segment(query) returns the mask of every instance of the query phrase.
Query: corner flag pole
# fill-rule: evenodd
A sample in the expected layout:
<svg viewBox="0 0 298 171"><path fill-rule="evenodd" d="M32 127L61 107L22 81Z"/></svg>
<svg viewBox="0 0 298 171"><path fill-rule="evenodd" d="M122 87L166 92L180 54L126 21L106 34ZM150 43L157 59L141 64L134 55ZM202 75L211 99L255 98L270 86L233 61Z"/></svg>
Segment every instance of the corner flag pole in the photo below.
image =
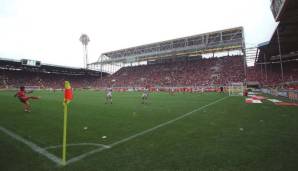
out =
<svg viewBox="0 0 298 171"><path fill-rule="evenodd" d="M63 133L63 141L62 158L62 164L65 165L66 165L66 156L67 150L66 152L67 144L67 128L68 108L68 104L72 99L73 98L73 94L69 81L65 81L64 86L65 87L64 92L64 100L63 104L64 108L64 116Z"/></svg>
<svg viewBox="0 0 298 171"><path fill-rule="evenodd" d="M66 103L64 103L64 121L63 136L63 144L62 159L62 164L65 165L66 163L66 152L67 148L66 150L67 138L67 122L68 108L68 104Z"/></svg>

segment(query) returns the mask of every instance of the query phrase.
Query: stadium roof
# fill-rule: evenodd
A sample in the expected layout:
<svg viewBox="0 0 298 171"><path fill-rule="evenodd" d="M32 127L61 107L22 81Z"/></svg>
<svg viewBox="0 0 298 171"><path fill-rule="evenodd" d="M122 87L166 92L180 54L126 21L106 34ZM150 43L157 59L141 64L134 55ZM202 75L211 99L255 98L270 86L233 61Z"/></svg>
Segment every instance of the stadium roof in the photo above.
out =
<svg viewBox="0 0 298 171"><path fill-rule="evenodd" d="M271 10L274 17L276 21L281 21L285 19L289 18L296 14L297 14L297 4L298 4L297 0L271 0Z"/></svg>
<svg viewBox="0 0 298 171"><path fill-rule="evenodd" d="M279 60L279 40L280 42L280 47L283 60L284 59L289 59L294 58L298 56L298 39L297 41L298 33L298 0L280 0L282 1L272 0L272 4L280 5L274 8L271 6L272 9L277 9L272 11L274 16L279 23L272 36L269 42L266 42L258 45L258 55L256 59L257 64L258 63L268 62L272 61ZM281 4L276 2L284 2Z"/></svg>
<svg viewBox="0 0 298 171"><path fill-rule="evenodd" d="M114 51L103 53L97 62L88 65L95 65L117 63L123 63L138 62L159 59L164 57L175 56L199 56L205 53L219 52L226 51L239 50L243 51L245 47L243 27L238 27L229 29L212 32L196 35L169 40L150 44L133 47Z"/></svg>

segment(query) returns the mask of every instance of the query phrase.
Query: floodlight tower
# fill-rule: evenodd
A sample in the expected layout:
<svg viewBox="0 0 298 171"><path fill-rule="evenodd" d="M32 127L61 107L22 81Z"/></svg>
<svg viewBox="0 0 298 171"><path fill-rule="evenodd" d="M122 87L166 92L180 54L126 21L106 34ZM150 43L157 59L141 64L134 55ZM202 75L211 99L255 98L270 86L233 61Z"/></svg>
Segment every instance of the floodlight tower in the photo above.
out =
<svg viewBox="0 0 298 171"><path fill-rule="evenodd" d="M83 34L79 37L81 38L79 39L83 45L84 57L84 65L85 69L87 69L88 63L88 55L87 46L90 40L88 36L86 35L88 34Z"/></svg>

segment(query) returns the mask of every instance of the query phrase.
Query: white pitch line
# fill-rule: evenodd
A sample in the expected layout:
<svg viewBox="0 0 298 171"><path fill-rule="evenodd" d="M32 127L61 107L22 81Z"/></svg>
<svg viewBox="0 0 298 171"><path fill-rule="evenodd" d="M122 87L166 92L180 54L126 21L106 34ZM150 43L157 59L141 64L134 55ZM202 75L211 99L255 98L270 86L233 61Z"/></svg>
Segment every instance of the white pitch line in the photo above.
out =
<svg viewBox="0 0 298 171"><path fill-rule="evenodd" d="M95 153L97 153L104 150L109 149L107 148L100 147L100 148L95 149L91 151L85 153L76 157L74 157L68 160L65 165L69 165L70 164L78 161L81 160L86 157L91 155Z"/></svg>
<svg viewBox="0 0 298 171"><path fill-rule="evenodd" d="M165 126L170 124L174 122L182 119L192 114L205 108L215 104L229 97L229 96L222 98L208 104L200 107L194 110L184 114L180 116L166 122L160 124L149 129L143 131L136 134L123 139L119 141L113 143L109 145L111 148L117 145L128 141L133 139L137 137L153 131L157 129ZM70 159L66 162L66 165L76 162L82 159L95 153L100 152L109 148L98 148L91 151L85 153L76 157L74 157Z"/></svg>
<svg viewBox="0 0 298 171"><path fill-rule="evenodd" d="M106 148L110 148L110 146L102 144L94 143L78 143L74 144L67 144L67 147L72 146L93 146ZM51 149L60 148L63 146L61 145L53 145L55 146L50 146L43 148L46 150Z"/></svg>
<svg viewBox="0 0 298 171"><path fill-rule="evenodd" d="M23 143L29 147L34 151L46 157L50 160L59 165L61 165L61 159L50 153L46 150L40 147L32 142L27 140L16 134L5 128L1 126L0 125L0 130L7 135L18 141Z"/></svg>

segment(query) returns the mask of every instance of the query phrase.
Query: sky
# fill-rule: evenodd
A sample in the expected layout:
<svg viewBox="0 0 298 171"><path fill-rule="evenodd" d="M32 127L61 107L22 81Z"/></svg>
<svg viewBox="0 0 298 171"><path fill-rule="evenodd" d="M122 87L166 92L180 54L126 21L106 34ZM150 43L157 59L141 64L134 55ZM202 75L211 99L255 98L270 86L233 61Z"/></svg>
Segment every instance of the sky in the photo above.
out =
<svg viewBox="0 0 298 171"><path fill-rule="evenodd" d="M241 26L244 26L245 38L247 47L254 46L265 41L269 41L276 26L273 16L270 10L270 0L0 0L0 58L19 59L26 59L39 60L43 63L76 67L83 67L83 48L79 38L82 33L88 34L90 41L88 46L89 58L89 62L96 62L101 53L146 44L224 29Z"/></svg>

